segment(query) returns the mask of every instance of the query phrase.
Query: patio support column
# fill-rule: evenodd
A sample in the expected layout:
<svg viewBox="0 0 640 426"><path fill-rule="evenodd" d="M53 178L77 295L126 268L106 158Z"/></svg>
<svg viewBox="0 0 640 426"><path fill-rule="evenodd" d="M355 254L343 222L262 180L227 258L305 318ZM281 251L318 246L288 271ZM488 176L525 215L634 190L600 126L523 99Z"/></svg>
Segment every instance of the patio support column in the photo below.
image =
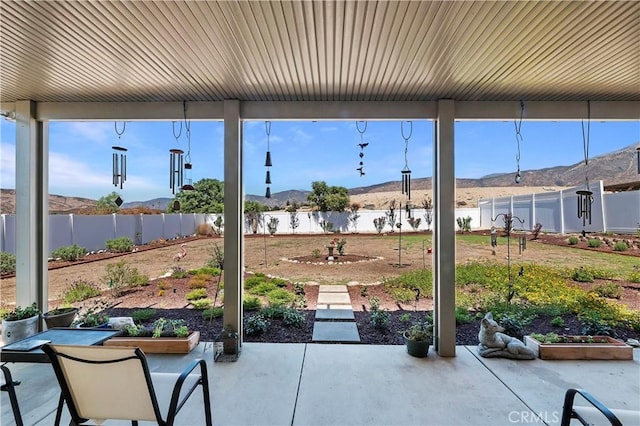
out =
<svg viewBox="0 0 640 426"><path fill-rule="evenodd" d="M455 262L456 258L455 235L455 181L454 158L454 130L455 106L453 100L439 100L437 119L435 127L433 190L435 203L434 232L434 244L435 248L434 261L434 322L435 327L434 346L440 356L449 357L455 356L455 334L456 330L455 315Z"/></svg>
<svg viewBox="0 0 640 426"><path fill-rule="evenodd" d="M242 130L240 118L240 102L236 100L224 100L224 222L225 226L224 241L224 282L225 286L223 324L232 328L242 338L242 314L243 252L243 193L242 170Z"/></svg>
<svg viewBox="0 0 640 426"><path fill-rule="evenodd" d="M29 100L16 102L16 151L15 162L16 214L15 218L16 230L16 304L24 307L36 302L41 310L45 311L47 307L48 292L47 279L48 243L48 123L36 121L36 103Z"/></svg>

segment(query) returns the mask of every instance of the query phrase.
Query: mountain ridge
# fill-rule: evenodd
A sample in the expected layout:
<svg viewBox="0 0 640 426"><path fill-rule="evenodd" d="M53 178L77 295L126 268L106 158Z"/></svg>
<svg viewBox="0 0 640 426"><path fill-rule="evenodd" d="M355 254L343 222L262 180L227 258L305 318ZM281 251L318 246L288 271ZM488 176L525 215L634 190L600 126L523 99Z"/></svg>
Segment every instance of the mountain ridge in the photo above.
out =
<svg viewBox="0 0 640 426"><path fill-rule="evenodd" d="M456 178L457 188L528 186L534 187L555 186L567 187L584 185L586 174L584 162L579 162L568 166L557 166L531 170L521 170L522 179L520 185L516 185L514 181L515 172L491 174L478 178ZM590 158L588 168L590 182L602 180L609 185L638 181L636 143L615 151ZM80 213L96 206L98 201L86 198L49 194L49 208L52 213ZM273 193L270 199L257 195L247 194L244 199L256 201L271 206L285 206L287 202L305 202L310 191L293 189ZM399 191L401 181L388 181L367 186L349 188L349 195L358 195L371 193ZM15 211L15 189L0 189L0 213L12 215ZM164 210L172 199L167 197L143 201L133 201L123 204L123 208L145 207ZM432 186L432 177L412 179L412 190L430 190Z"/></svg>

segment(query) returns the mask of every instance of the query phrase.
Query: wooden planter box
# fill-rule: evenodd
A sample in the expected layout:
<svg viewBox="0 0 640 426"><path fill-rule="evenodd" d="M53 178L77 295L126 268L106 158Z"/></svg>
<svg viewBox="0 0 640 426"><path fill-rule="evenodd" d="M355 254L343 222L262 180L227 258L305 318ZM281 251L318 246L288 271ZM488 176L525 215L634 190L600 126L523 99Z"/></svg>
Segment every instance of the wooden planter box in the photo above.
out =
<svg viewBox="0 0 640 426"><path fill-rule="evenodd" d="M200 331L193 331L186 338L170 337L162 337L158 338L146 337L115 337L108 340L103 343L104 346L139 347L144 353L164 353L181 354L188 353L198 345L200 336Z"/></svg>
<svg viewBox="0 0 640 426"><path fill-rule="evenodd" d="M633 360L633 348L620 341L607 336L600 336L605 338L606 343L543 343L529 336L524 336L525 345L533 350L536 355L541 359L554 360Z"/></svg>

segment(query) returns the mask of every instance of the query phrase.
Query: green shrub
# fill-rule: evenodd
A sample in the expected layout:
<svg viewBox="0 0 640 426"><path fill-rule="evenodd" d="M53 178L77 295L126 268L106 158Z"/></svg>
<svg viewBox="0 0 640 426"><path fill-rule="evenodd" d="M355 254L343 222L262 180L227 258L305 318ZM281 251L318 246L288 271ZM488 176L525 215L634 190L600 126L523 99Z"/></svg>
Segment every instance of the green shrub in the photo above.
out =
<svg viewBox="0 0 640 426"><path fill-rule="evenodd" d="M460 325L470 323L472 320L471 316L466 308L461 307L457 306L455 309L455 312L456 324Z"/></svg>
<svg viewBox="0 0 640 426"><path fill-rule="evenodd" d="M267 299L270 305L277 306L283 306L292 304L295 299L295 294L285 289L280 288L276 288L267 294Z"/></svg>
<svg viewBox="0 0 640 426"><path fill-rule="evenodd" d="M208 284L209 281L212 280L213 276L207 274L199 273L198 274L194 276L189 280L189 284L188 284L190 289L202 288L206 288Z"/></svg>
<svg viewBox="0 0 640 426"><path fill-rule="evenodd" d="M284 279L280 278L272 278L268 281L272 284L278 287L286 287L288 283L288 281Z"/></svg>
<svg viewBox="0 0 640 426"><path fill-rule="evenodd" d="M264 333L267 331L269 323L267 319L260 313L258 313L248 318L245 322L245 331L247 335L259 335Z"/></svg>
<svg viewBox="0 0 640 426"><path fill-rule="evenodd" d="M120 253L130 252L133 247L133 242L130 238L126 237L118 237L120 238L110 239L105 242L107 250L111 252Z"/></svg>
<svg viewBox="0 0 640 426"><path fill-rule="evenodd" d="M500 325L505 328L505 333L511 336L515 336L522 335L525 327L530 324L533 319L533 316L525 312L519 311L513 311L511 312L503 313L499 320Z"/></svg>
<svg viewBox="0 0 640 426"><path fill-rule="evenodd" d="M16 264L16 260L14 255L8 252L0 252L0 275L4 275L15 274Z"/></svg>
<svg viewBox="0 0 640 426"><path fill-rule="evenodd" d="M595 239L589 239L588 242L588 246L592 248L597 248L601 246L601 240L597 239L593 238Z"/></svg>
<svg viewBox="0 0 640 426"><path fill-rule="evenodd" d="M264 296L266 295L272 291L278 289L275 285L268 282L261 282L263 283L259 284L250 290L247 291L252 294Z"/></svg>
<svg viewBox="0 0 640 426"><path fill-rule="evenodd" d="M284 312L283 321L284 325L287 326L299 328L303 327L306 319L304 314L299 311L295 309L291 308L292 309L288 309Z"/></svg>
<svg viewBox="0 0 640 426"><path fill-rule="evenodd" d="M139 274L136 268L128 265L124 260L119 260L121 261L105 265L105 273L100 277L101 282L110 288L114 296L120 296L129 289L135 287L148 284L149 280L147 276Z"/></svg>
<svg viewBox="0 0 640 426"><path fill-rule="evenodd" d="M91 298L101 295L101 289L94 283L84 280L76 280L67 288L63 292L62 296L64 303L69 304L82 301Z"/></svg>
<svg viewBox="0 0 640 426"><path fill-rule="evenodd" d="M251 276L247 277L244 281L244 289L248 291L250 291L261 284L265 283L266 282L266 278L264 276L260 276L258 274Z"/></svg>
<svg viewBox="0 0 640 426"><path fill-rule="evenodd" d="M284 306L279 306L275 305L277 306L270 306L266 307L259 312L266 318L271 319L283 319L284 317L284 313L287 309L291 309Z"/></svg>
<svg viewBox="0 0 640 426"><path fill-rule="evenodd" d="M221 274L221 269L220 269L216 267L203 267L201 268L188 271L191 275L195 275L204 274L212 276L220 276Z"/></svg>
<svg viewBox="0 0 640 426"><path fill-rule="evenodd" d="M578 237L574 236L570 236L572 237L569 237L568 242L569 245L577 245L579 241Z"/></svg>
<svg viewBox="0 0 640 426"><path fill-rule="evenodd" d="M180 279L185 278L189 276L189 273L185 270L182 268L177 266L172 268L171 278Z"/></svg>
<svg viewBox="0 0 640 426"><path fill-rule="evenodd" d="M206 289L194 289L186 294L186 299L190 301L194 301L199 299L203 299L207 297L207 293Z"/></svg>
<svg viewBox="0 0 640 426"><path fill-rule="evenodd" d="M262 303L261 301L258 297L252 296L248 296L244 298L243 303L243 308L245 311L249 311L258 310L262 307Z"/></svg>
<svg viewBox="0 0 640 426"><path fill-rule="evenodd" d="M599 284L592 289L601 297L619 299L622 297L622 286L615 283L609 282L607 283Z"/></svg>
<svg viewBox="0 0 640 426"><path fill-rule="evenodd" d="M397 277L385 280L384 283L385 290L399 303L408 303L416 301L417 298L431 297L433 294L432 273L431 269L421 269L404 273Z"/></svg>
<svg viewBox="0 0 640 426"><path fill-rule="evenodd" d="M622 241L619 241L615 243L613 249L615 251L624 251L628 250L628 246L626 242Z"/></svg>
<svg viewBox="0 0 640 426"><path fill-rule="evenodd" d="M401 322L409 322L411 319L411 314L409 313L405 313L401 315L399 319L400 319Z"/></svg>
<svg viewBox="0 0 640 426"><path fill-rule="evenodd" d="M209 320L222 317L224 312L224 308L222 307L216 307L212 308L206 309L202 312L203 319L208 320Z"/></svg>
<svg viewBox="0 0 640 426"><path fill-rule="evenodd" d="M199 310L204 310L208 309L212 307L213 302L211 299L207 298L198 298L200 299L191 300L191 303L194 309Z"/></svg>
<svg viewBox="0 0 640 426"><path fill-rule="evenodd" d="M371 323L375 328L380 329L386 328L389 326L391 318L391 314L386 310L375 309L377 310L371 310L369 314Z"/></svg>
<svg viewBox="0 0 640 426"><path fill-rule="evenodd" d="M592 273L592 272L585 268L581 267L580 267L573 272L572 277L573 280L579 282L592 282L594 281L594 277Z"/></svg>
<svg viewBox="0 0 640 426"><path fill-rule="evenodd" d="M565 323L563 318L559 316L552 318L551 322L550 322L553 327L563 327Z"/></svg>
<svg viewBox="0 0 640 426"><path fill-rule="evenodd" d="M155 316L157 311L154 309L148 308L150 309L142 309L136 310L131 313L131 316L135 323L143 323L149 320Z"/></svg>
<svg viewBox="0 0 640 426"><path fill-rule="evenodd" d="M87 249L74 244L72 245L58 248L51 253L51 257L55 259L61 259L65 261L76 261L79 259L84 257L87 253Z"/></svg>
<svg viewBox="0 0 640 426"><path fill-rule="evenodd" d="M640 283L640 270L633 270L629 275L628 280L633 283Z"/></svg>

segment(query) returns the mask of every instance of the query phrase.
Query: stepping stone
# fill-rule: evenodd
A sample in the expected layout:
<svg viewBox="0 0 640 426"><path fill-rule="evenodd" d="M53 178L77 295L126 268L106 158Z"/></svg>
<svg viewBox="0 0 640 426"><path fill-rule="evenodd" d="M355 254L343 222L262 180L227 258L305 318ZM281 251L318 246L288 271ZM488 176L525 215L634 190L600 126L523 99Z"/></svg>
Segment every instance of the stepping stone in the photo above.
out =
<svg viewBox="0 0 640 426"><path fill-rule="evenodd" d="M334 342L355 343L360 342L360 337L355 322L315 322L313 332L312 341L317 342Z"/></svg>
<svg viewBox="0 0 640 426"><path fill-rule="evenodd" d="M318 295L317 302L319 304L340 304L351 305L351 301L348 293L324 293L320 292Z"/></svg>
<svg viewBox="0 0 640 426"><path fill-rule="evenodd" d="M349 304L316 304L316 308L317 310L321 309L342 310L347 310L352 311L352 306Z"/></svg>
<svg viewBox="0 0 640 426"><path fill-rule="evenodd" d="M315 320L355 320L354 312L350 309L316 309Z"/></svg>
<svg viewBox="0 0 640 426"><path fill-rule="evenodd" d="M319 293L348 293L347 286L345 285L320 285L319 289Z"/></svg>

